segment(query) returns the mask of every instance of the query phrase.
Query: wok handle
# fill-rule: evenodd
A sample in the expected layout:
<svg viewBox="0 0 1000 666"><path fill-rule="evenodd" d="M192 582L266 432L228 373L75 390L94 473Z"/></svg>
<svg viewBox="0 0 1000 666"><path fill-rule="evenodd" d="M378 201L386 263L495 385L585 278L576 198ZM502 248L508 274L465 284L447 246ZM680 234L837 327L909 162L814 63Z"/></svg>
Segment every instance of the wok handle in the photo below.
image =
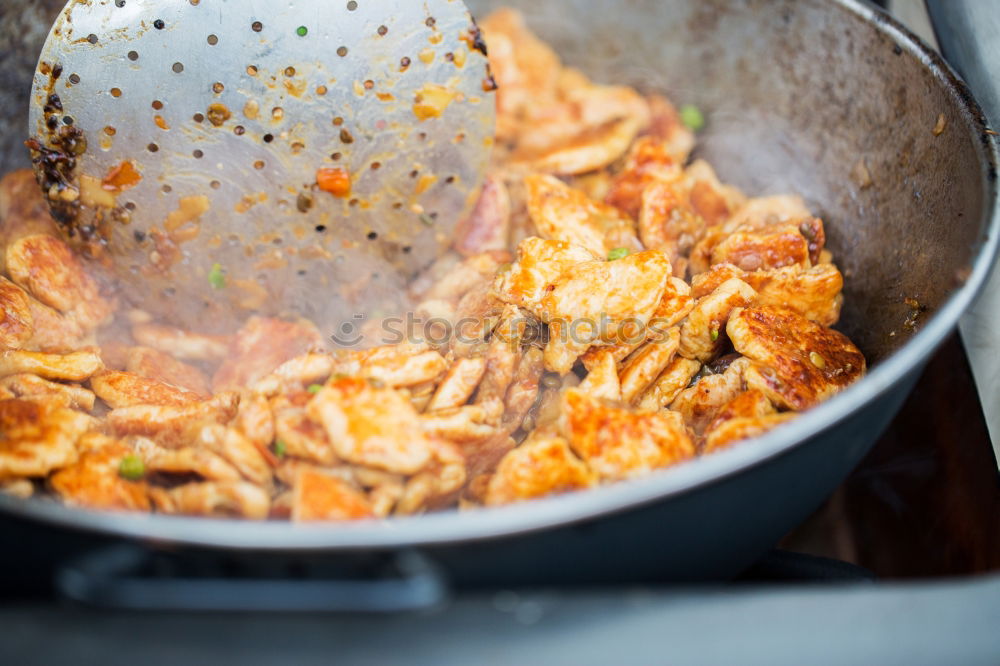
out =
<svg viewBox="0 0 1000 666"><path fill-rule="evenodd" d="M449 594L443 575L425 557L414 551L403 551L393 556L394 576L369 579L265 578L235 578L222 575L200 576L159 577L148 572L153 556L146 550L137 546L122 544L93 551L60 568L55 575L56 590L65 598L99 608L126 610L256 612L320 612L387 613L428 609L443 603Z"/></svg>

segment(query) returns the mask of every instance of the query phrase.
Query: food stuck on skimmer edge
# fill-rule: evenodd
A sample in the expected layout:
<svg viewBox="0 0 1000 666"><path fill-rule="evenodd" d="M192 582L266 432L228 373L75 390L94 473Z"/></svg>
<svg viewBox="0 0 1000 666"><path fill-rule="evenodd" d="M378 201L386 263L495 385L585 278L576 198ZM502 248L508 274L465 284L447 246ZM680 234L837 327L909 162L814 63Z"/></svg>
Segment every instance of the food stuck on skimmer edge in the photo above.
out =
<svg viewBox="0 0 1000 666"><path fill-rule="evenodd" d="M561 63L553 51L528 31L517 12L503 10L482 21L498 91L497 152L478 204L459 228L452 251L411 282L412 315L367 317L327 338L310 321L252 316L232 334L182 330L128 304L98 283L58 236L30 172L11 173L0 184L0 350L0 491L21 496L50 495L69 505L98 509L302 521L346 521L506 504L634 478L733 446L779 426L848 386L865 374L865 357L845 336L829 328L839 320L843 279L825 245L824 226L795 195L752 198L719 181L709 163L688 160L702 114L626 87L598 85ZM226 289L224 267L217 267L212 287ZM364 285L344 285L363 303Z"/></svg>

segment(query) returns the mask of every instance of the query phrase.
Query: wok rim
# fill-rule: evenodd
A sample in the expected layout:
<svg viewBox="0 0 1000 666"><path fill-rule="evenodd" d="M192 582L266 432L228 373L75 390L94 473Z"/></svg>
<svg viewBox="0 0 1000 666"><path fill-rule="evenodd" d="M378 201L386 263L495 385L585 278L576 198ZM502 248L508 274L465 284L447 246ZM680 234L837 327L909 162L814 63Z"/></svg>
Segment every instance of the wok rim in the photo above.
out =
<svg viewBox="0 0 1000 666"><path fill-rule="evenodd" d="M963 114L963 128L973 132L986 196L980 223L984 231L965 284L956 289L917 333L855 385L785 425L756 439L752 446L735 447L630 481L501 507L483 508L468 512L451 511L357 523L298 524L285 521L255 521L95 511L63 505L52 499L20 499L0 494L0 512L60 527L158 543L215 548L266 551L313 551L391 549L413 546L450 545L512 537L599 518L669 499L748 471L805 444L817 435L845 421L871 401L893 389L910 373L918 370L958 324L960 318L984 288L999 252L1000 206L997 194L998 139L985 131L990 127L979 105L964 82L938 54L894 18L857 0L837 0L829 6L856 15L918 59L947 91Z"/></svg>

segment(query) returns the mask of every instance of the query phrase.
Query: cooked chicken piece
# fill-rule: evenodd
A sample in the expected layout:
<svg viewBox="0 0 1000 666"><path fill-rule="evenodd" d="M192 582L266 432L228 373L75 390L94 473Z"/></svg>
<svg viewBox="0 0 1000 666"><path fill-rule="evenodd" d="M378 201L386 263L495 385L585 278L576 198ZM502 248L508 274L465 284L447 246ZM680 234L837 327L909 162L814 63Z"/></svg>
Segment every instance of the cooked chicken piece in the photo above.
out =
<svg viewBox="0 0 1000 666"><path fill-rule="evenodd" d="M461 254L466 257L492 250L508 250L511 222L511 199L502 178L495 175L488 175L485 180L477 203L469 216L459 222L455 230L454 248Z"/></svg>
<svg viewBox="0 0 1000 666"><path fill-rule="evenodd" d="M457 320L456 313L457 305L451 301L440 299L433 299L420 302L414 310L415 317L409 331L404 330L406 323L397 320L398 324L394 323L390 334L385 333L375 340L384 341L388 344L397 344L401 338L405 339L414 337L412 333L418 333L424 335L436 345L447 340L451 325ZM485 280L481 280L476 290L489 283ZM390 335L395 335L395 339L387 339ZM382 325L383 329L389 328Z"/></svg>
<svg viewBox="0 0 1000 666"><path fill-rule="evenodd" d="M535 104L540 113L534 113L531 122L522 125L518 136L516 149L511 157L512 167L570 175L589 173L608 166L623 156L640 131L650 124L650 110L644 99L628 87L595 85L577 70L565 69L560 73L559 88L556 102L545 107Z"/></svg>
<svg viewBox="0 0 1000 666"><path fill-rule="evenodd" d="M622 389L616 361L612 352L604 348L596 348L592 350L592 363L588 368L588 374L579 384L579 390L587 395L598 399L616 402L622 402Z"/></svg>
<svg viewBox="0 0 1000 666"><path fill-rule="evenodd" d="M485 38L489 44L489 60L493 76L497 84L497 137L500 142L509 141L515 137L526 115L552 102L560 74L561 64L555 52L528 29L520 12L505 8L489 14L480 24Z"/></svg>
<svg viewBox="0 0 1000 666"><path fill-rule="evenodd" d="M604 362L603 355L606 351L610 353L615 363L617 364L622 362L646 341L646 335L638 336L633 336L630 331L627 337L631 341L604 346L596 347L592 347L581 356L580 360L588 372L592 371L595 364ZM642 332L648 334L653 332L651 327L648 327Z"/></svg>
<svg viewBox="0 0 1000 666"><path fill-rule="evenodd" d="M28 294L17 285L0 276L0 350L19 349L25 346L34 333L33 320L31 313Z"/></svg>
<svg viewBox="0 0 1000 666"><path fill-rule="evenodd" d="M421 427L420 417L407 399L394 390L374 388L366 379L344 378L332 381L312 399L307 408L308 416L324 426L338 456L342 459L353 463L405 474L417 473L430 461L431 445Z"/></svg>
<svg viewBox="0 0 1000 666"><path fill-rule="evenodd" d="M220 455L208 449L191 446L171 449L161 447L146 439L144 445L137 447L148 471L166 475L195 475L207 481L236 481L242 479L239 471Z"/></svg>
<svg viewBox="0 0 1000 666"><path fill-rule="evenodd" d="M249 319L234 337L229 354L213 377L212 383L214 391L237 390L250 385L269 374L285 362L323 345L323 337L312 323L305 320L294 322L253 316Z"/></svg>
<svg viewBox="0 0 1000 666"><path fill-rule="evenodd" d="M680 342L680 330L675 327L670 329L662 340L653 340L646 343L625 360L620 375L622 400L627 404L635 404L643 394L669 365L678 349Z"/></svg>
<svg viewBox="0 0 1000 666"><path fill-rule="evenodd" d="M86 272L78 259L62 240L46 234L21 237L6 247L6 267L11 280L25 289L38 300L64 314L70 314L86 330L94 329L112 315L112 305L101 297L97 284Z"/></svg>
<svg viewBox="0 0 1000 666"><path fill-rule="evenodd" d="M615 261L582 263L567 271L550 285L535 314L549 324L549 339L545 351L546 369L562 374L569 371L576 359L592 345L615 344L627 339L634 327L644 327L655 312L664 292L667 279L670 275L670 262L662 252L647 251L630 255Z"/></svg>
<svg viewBox="0 0 1000 666"><path fill-rule="evenodd" d="M585 194L568 186L552 176L533 174L525 178L528 195L528 210L539 234L543 238L567 242L584 248L602 259L613 249L623 247L631 251L642 249L636 236L633 223L615 208L589 199Z"/></svg>
<svg viewBox="0 0 1000 666"><path fill-rule="evenodd" d="M580 358L589 371L595 355L606 349L611 351L616 363L622 362L645 342L650 341L663 340L678 323L688 316L694 305L694 300L690 296L690 288L684 281L677 278L669 278L665 284L664 292L659 304L644 329L640 326L623 326L618 333L622 341L607 347L592 348Z"/></svg>
<svg viewBox="0 0 1000 666"><path fill-rule="evenodd" d="M174 327L146 323L134 325L132 329L132 336L138 344L149 347L168 354L177 359L197 361L217 361L225 358L229 353L231 336L207 335L188 332Z"/></svg>
<svg viewBox="0 0 1000 666"><path fill-rule="evenodd" d="M334 476L354 485L359 485L354 474L355 467L340 463L333 465L318 465L314 463L292 457L283 457L274 471L275 478L282 484L290 487L294 485L297 476L301 470L306 469Z"/></svg>
<svg viewBox="0 0 1000 666"><path fill-rule="evenodd" d="M757 294L749 285L738 279L732 279L725 282L709 295L699 299L685 321L681 324L679 355L705 363L713 359L719 352L723 344L722 333L733 309L755 304Z"/></svg>
<svg viewBox="0 0 1000 666"><path fill-rule="evenodd" d="M736 187L723 184L719 179L712 166L704 160L698 158L685 168L684 178L689 185L689 199L696 213L702 217L708 224L719 224L727 221L733 213L744 207L747 202L746 196Z"/></svg>
<svg viewBox="0 0 1000 666"><path fill-rule="evenodd" d="M467 405L450 409L431 412L420 415L420 427L428 436L460 443L464 443L484 440L498 434L498 420L503 407L499 403L485 404Z"/></svg>
<svg viewBox="0 0 1000 666"><path fill-rule="evenodd" d="M748 276L753 275L770 274L770 271L761 271L749 273L729 263L721 263L713 266L704 272L694 276L691 281L691 294L695 300L701 299L715 291L724 283L732 279L748 280Z"/></svg>
<svg viewBox="0 0 1000 666"><path fill-rule="evenodd" d="M609 121L597 127L587 128L568 142L540 154L526 151L517 155L516 160L539 172L569 175L586 173L603 168L615 162L624 155L642 128L641 120L635 118L628 117Z"/></svg>
<svg viewBox="0 0 1000 666"><path fill-rule="evenodd" d="M447 370L447 363L438 351L416 351L424 345L408 345L402 344L377 347L365 350L347 352L334 357L333 376L344 375L360 377L383 383L392 388L414 386L437 379Z"/></svg>
<svg viewBox="0 0 1000 666"><path fill-rule="evenodd" d="M845 388L864 375L866 364L863 354L843 334L810 321L790 309L775 307L762 307L734 312L727 326L727 330L736 350L754 362L747 370L745 377L748 387L761 390L777 406L799 411L810 408Z"/></svg>
<svg viewBox="0 0 1000 666"><path fill-rule="evenodd" d="M763 230L768 227L784 225L810 218L810 213L799 196L776 195L748 200L735 211L728 220L707 229L704 236L693 249L690 255L690 270L693 276L709 269L713 263L721 263L712 259L717 246L740 228L749 232Z"/></svg>
<svg viewBox="0 0 1000 666"><path fill-rule="evenodd" d="M485 374L487 363L484 357L468 357L457 359L450 367L427 406L427 411L434 411L462 406L468 401Z"/></svg>
<svg viewBox="0 0 1000 666"><path fill-rule="evenodd" d="M695 210L691 202L687 184L683 179L678 177L670 180L664 179L653 180L642 190L639 200L639 211L637 215L639 237L646 248L664 250L674 259L687 254L704 233L707 223Z"/></svg>
<svg viewBox="0 0 1000 666"><path fill-rule="evenodd" d="M754 418L761 417L776 413L776 409L764 393L755 389L750 389L739 394L719 409L713 421L705 431L710 431L726 421L736 418Z"/></svg>
<svg viewBox="0 0 1000 666"><path fill-rule="evenodd" d="M29 298L29 310L33 324L33 333L24 346L25 350L57 354L66 354L74 352L84 345L88 337L82 326L73 317L63 315L33 298Z"/></svg>
<svg viewBox="0 0 1000 666"><path fill-rule="evenodd" d="M572 187L582 192L590 199L596 201L604 201L609 192L613 182L613 178L612 173L608 170L601 170L569 177L565 180Z"/></svg>
<svg viewBox="0 0 1000 666"><path fill-rule="evenodd" d="M275 439L275 429L274 416L266 397L258 393L244 394L240 401L238 412L233 425L242 432L268 461L272 466L276 466L277 461L270 449L272 443Z"/></svg>
<svg viewBox="0 0 1000 666"><path fill-rule="evenodd" d="M90 431L83 434L76 442L76 447L79 453L81 453L92 450L96 450L108 446L121 444L121 440L117 439L96 431ZM125 443L130 444L135 448L135 441L143 438L135 438L131 441Z"/></svg>
<svg viewBox="0 0 1000 666"><path fill-rule="evenodd" d="M49 381L32 374L17 374L0 379L0 389L4 389L14 397L27 398L31 397L46 396L54 398L61 406L81 409L88 412L93 409L95 401L94 393L77 385L70 385Z"/></svg>
<svg viewBox="0 0 1000 666"><path fill-rule="evenodd" d="M103 365L99 355L96 351L80 351L63 355L15 350L0 352L0 377L18 374L33 374L47 379L80 382L86 380L102 369Z"/></svg>
<svg viewBox="0 0 1000 666"><path fill-rule="evenodd" d="M751 275L747 281L759 291L758 305L763 306L777 306L790 308L807 318L824 326L831 326L839 320L843 297L841 293L843 286L843 277L834 264L825 263L803 270L796 267L790 267L768 272L766 275Z"/></svg>
<svg viewBox="0 0 1000 666"><path fill-rule="evenodd" d="M433 455L430 463L425 470L410 478L406 483L395 510L396 515L412 515L422 511L433 510L445 506L455 499L466 482L466 460L460 449L452 443L432 438L431 442Z"/></svg>
<svg viewBox="0 0 1000 666"><path fill-rule="evenodd" d="M707 454L726 448L739 441L759 436L795 418L797 414L789 412L753 417L738 417L727 420L707 432L703 452Z"/></svg>
<svg viewBox="0 0 1000 666"><path fill-rule="evenodd" d="M692 385L680 392L670 405L670 409L681 414L689 427L697 433L701 433L712 421L720 409L745 390L744 373L751 363L746 359L741 358L733 362L723 373L703 376Z"/></svg>
<svg viewBox="0 0 1000 666"><path fill-rule="evenodd" d="M564 394L560 430L569 442L572 449L585 463L603 479L614 480L632 478L694 457L695 449L681 416L675 412L634 410L609 405L576 389L569 389Z"/></svg>
<svg viewBox="0 0 1000 666"><path fill-rule="evenodd" d="M221 393L206 401L180 406L166 406L138 405L114 409L108 414L107 422L113 435L120 437L137 435L151 438L162 446L173 447L183 445L185 430L193 424L204 422L228 423L235 417L239 404L239 395L232 392Z"/></svg>
<svg viewBox="0 0 1000 666"><path fill-rule="evenodd" d="M391 515L404 493L404 484L401 480L396 482L388 482L376 485L368 492L368 497L371 504L371 511L375 518L385 518Z"/></svg>
<svg viewBox="0 0 1000 666"><path fill-rule="evenodd" d="M480 346L487 340L494 327L498 324L504 305L493 293L493 284L487 281L466 293L459 302L455 310L453 324L454 328L449 349L457 356L461 357L475 354Z"/></svg>
<svg viewBox="0 0 1000 666"><path fill-rule="evenodd" d="M794 195L774 195L749 199L740 207L736 209L726 224L726 230L731 233L738 228L746 226L752 229L759 229L805 219L813 217L801 197Z"/></svg>
<svg viewBox="0 0 1000 666"><path fill-rule="evenodd" d="M276 442L280 442L286 455L316 463L320 465L329 466L338 462L337 454L323 426L308 417L304 409L293 407L282 408L274 411L274 423Z"/></svg>
<svg viewBox="0 0 1000 666"><path fill-rule="evenodd" d="M284 380L296 382L304 386L322 382L334 371L335 359L328 353L310 352L291 359L280 365L273 374Z"/></svg>
<svg viewBox="0 0 1000 666"><path fill-rule="evenodd" d="M187 390L207 399L211 394L208 379L201 370L193 366L186 364L163 352L152 348L139 346L129 348L126 357L125 369L130 373L155 380Z"/></svg>
<svg viewBox="0 0 1000 666"><path fill-rule="evenodd" d="M253 442L237 429L217 424L206 424L195 427L192 436L191 445L215 453L231 465L248 481L264 487L269 487L272 482L272 468L267 459Z"/></svg>
<svg viewBox="0 0 1000 666"><path fill-rule="evenodd" d="M476 442L468 442L460 445L466 460L467 478L472 479L483 474L490 473L495 470L501 459L510 451L517 447L517 443L508 433L501 432L488 439Z"/></svg>
<svg viewBox="0 0 1000 666"><path fill-rule="evenodd" d="M432 381L397 390L408 399L416 411L421 412L425 411L433 396L437 383Z"/></svg>
<svg viewBox="0 0 1000 666"><path fill-rule="evenodd" d="M7 479L5 480L0 480L0 494L11 496L20 499L29 499L34 493L34 484L28 479Z"/></svg>
<svg viewBox="0 0 1000 666"><path fill-rule="evenodd" d="M517 250L516 262L506 271L497 276L494 286L494 292L500 300L535 312L539 310L542 300L551 286L565 273L581 263L593 261L597 258L594 254L582 247L563 241L546 240L536 237L530 237L521 242Z"/></svg>
<svg viewBox="0 0 1000 666"><path fill-rule="evenodd" d="M711 257L711 264L730 263L746 271L766 270L788 266L796 266L807 268L810 264L810 242L801 232L799 224L769 226L761 230L751 230L741 227L714 247Z"/></svg>
<svg viewBox="0 0 1000 666"><path fill-rule="evenodd" d="M580 358L589 371L596 355L606 349L611 352L616 363L622 362L643 344L649 341L663 340L677 324L687 317L694 305L694 301L689 294L690 289L684 281L677 278L669 278L664 285L664 292L659 304L645 327L636 322L626 322L618 332L618 342L609 346L592 348Z"/></svg>
<svg viewBox="0 0 1000 666"><path fill-rule="evenodd" d="M373 518L375 515L368 497L361 491L342 479L313 469L301 468L296 475L292 489L292 520L296 522L327 521L347 521Z"/></svg>
<svg viewBox="0 0 1000 666"><path fill-rule="evenodd" d="M731 264L718 264L706 272L698 275L693 282L693 291L699 295L712 290L719 284L734 277L742 279L758 292L757 305L787 307L824 326L830 326L838 321L843 300L841 293L843 286L843 277L834 264L824 263L805 269L796 265L768 271L745 272Z"/></svg>
<svg viewBox="0 0 1000 666"><path fill-rule="evenodd" d="M197 393L142 376L126 372L105 371L95 375L89 380L94 393L113 409L143 405L170 406L184 406L201 402L205 399Z"/></svg>
<svg viewBox="0 0 1000 666"><path fill-rule="evenodd" d="M638 219L644 190L652 183L659 181L673 181L680 178L682 170L669 143L654 136L644 136L636 140L631 146L623 169L616 174L610 184L610 188L604 198L605 203L614 206L633 220ZM655 249L647 244L647 248Z"/></svg>
<svg viewBox="0 0 1000 666"><path fill-rule="evenodd" d="M669 261L664 254L656 251L645 251L632 254L614 261L598 261L582 262L565 271L548 286L538 308L540 315L547 321L558 318L570 320L574 317L591 317L591 321L597 322L601 313L605 313L613 322L632 316L645 324L658 309L670 275ZM600 339L607 339L612 336L605 334Z"/></svg>
<svg viewBox="0 0 1000 666"><path fill-rule="evenodd" d="M511 321L516 311L506 307L503 322L496 327L496 331L485 352L486 368L475 397L476 404L500 404L505 400L507 392L514 378L520 355L520 338Z"/></svg>
<svg viewBox="0 0 1000 666"><path fill-rule="evenodd" d="M44 477L51 471L65 467L77 460L76 442L82 434L95 425L95 420L88 415L49 403L15 399L0 400L0 478L5 479L13 477Z"/></svg>
<svg viewBox="0 0 1000 666"><path fill-rule="evenodd" d="M119 470L124 458L135 455L134 451L124 443L114 442L101 447L83 452L77 462L53 474L49 480L50 486L61 499L68 504L102 510L128 510L149 512L150 508L148 484L143 480L129 480L122 477Z"/></svg>
<svg viewBox="0 0 1000 666"><path fill-rule="evenodd" d="M272 373L255 382L252 386L252 390L265 396L274 396L285 390L301 390L313 384L323 383L334 372L335 360L331 354L323 352L309 352L283 363Z"/></svg>
<svg viewBox="0 0 1000 666"><path fill-rule="evenodd" d="M597 475L588 468L586 464L574 455L565 439L557 436L538 436L530 439L521 446L504 456L490 481L485 496L485 504L493 506L589 488L598 484Z"/></svg>
<svg viewBox="0 0 1000 666"><path fill-rule="evenodd" d="M242 518L254 520L263 520L268 517L270 509L270 499L266 491L255 485L244 481L225 481L217 482L192 483L170 489L150 488L150 496L157 510L163 513L226 518Z"/></svg>
<svg viewBox="0 0 1000 666"><path fill-rule="evenodd" d="M673 402L683 390L689 386L692 379L702 367L700 362L684 358L676 355L667 366L646 390L639 399L638 406L643 409L656 410L665 408Z"/></svg>
<svg viewBox="0 0 1000 666"><path fill-rule="evenodd" d="M661 338L668 333L671 329L688 317L695 305L695 300L691 295L691 288L681 279L673 277L666 281L663 295L649 322L648 339Z"/></svg>
<svg viewBox="0 0 1000 666"><path fill-rule="evenodd" d="M542 350L536 347L529 347L521 354L510 385L506 393L502 423L504 429L515 430L523 425L526 416L535 404L539 394L539 384L544 371L544 356Z"/></svg>
<svg viewBox="0 0 1000 666"><path fill-rule="evenodd" d="M651 95L646 98L650 110L651 120L649 131L650 136L664 143L667 153L676 164L685 164L695 144L695 134L685 126L673 105L668 99L660 95Z"/></svg>

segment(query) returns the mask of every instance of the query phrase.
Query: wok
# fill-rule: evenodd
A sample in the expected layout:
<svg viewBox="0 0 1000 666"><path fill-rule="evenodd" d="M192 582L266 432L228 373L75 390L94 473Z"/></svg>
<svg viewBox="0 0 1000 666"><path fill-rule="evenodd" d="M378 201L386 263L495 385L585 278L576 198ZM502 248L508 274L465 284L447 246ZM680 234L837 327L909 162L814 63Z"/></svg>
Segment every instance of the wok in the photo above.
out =
<svg viewBox="0 0 1000 666"><path fill-rule="evenodd" d="M828 241L846 278L842 328L864 351L872 368L865 380L785 426L752 442L631 482L503 508L346 525L311 526L85 512L46 502L0 498L0 509L33 520L158 543L254 551L376 553L416 546L450 566L524 563L523 570L539 581L554 582L581 563L602 561L607 572L623 566L679 580L729 577L750 563L818 506L862 458L901 405L931 353L952 330L985 281L997 251L997 144L970 92L941 58L891 18L856 0L548 0L468 0L479 16L504 3L524 10L531 25L569 62L596 80L664 92L676 102L698 104L709 120L697 152L716 167L721 177L752 194L798 191L826 222ZM9 148L0 164L5 170L26 164L19 142L27 125L17 116L1 129ZM18 21L45 21L35 2L4 2L2 25L30 34ZM29 85L17 87L19 109L27 106ZM617 543L614 554L595 547L597 543ZM28 77L5 68L2 77Z"/></svg>

